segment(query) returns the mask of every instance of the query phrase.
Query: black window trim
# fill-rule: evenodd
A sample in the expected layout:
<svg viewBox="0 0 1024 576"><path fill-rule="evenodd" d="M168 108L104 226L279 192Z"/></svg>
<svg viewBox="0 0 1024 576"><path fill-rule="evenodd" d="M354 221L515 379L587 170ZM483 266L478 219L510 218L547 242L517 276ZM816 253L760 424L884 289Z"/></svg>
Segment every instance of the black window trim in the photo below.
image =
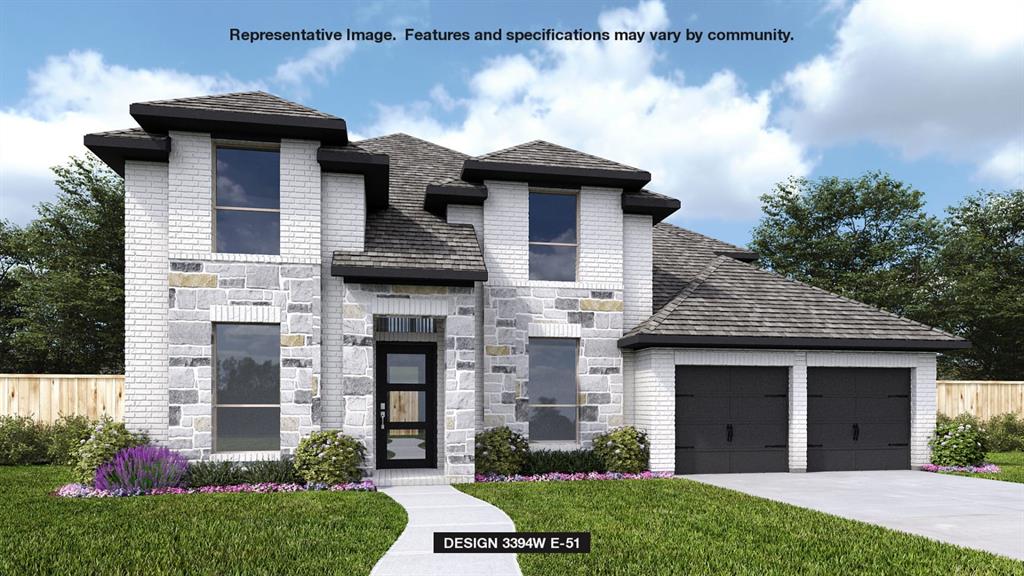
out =
<svg viewBox="0 0 1024 576"><path fill-rule="evenodd" d="M278 249L276 253L270 254L251 252L218 252L217 247L217 216L219 211L278 213L278 228L280 234L281 192L281 183L279 179L278 200L278 208L259 208L235 206L219 206L217 200L217 149L253 150L258 151L272 151L278 153L280 163L280 144L273 142L243 141L219 139L213 138L211 142L211 168L212 172L211 185L211 254L252 254L260 256L280 256L280 237L278 243Z"/></svg>

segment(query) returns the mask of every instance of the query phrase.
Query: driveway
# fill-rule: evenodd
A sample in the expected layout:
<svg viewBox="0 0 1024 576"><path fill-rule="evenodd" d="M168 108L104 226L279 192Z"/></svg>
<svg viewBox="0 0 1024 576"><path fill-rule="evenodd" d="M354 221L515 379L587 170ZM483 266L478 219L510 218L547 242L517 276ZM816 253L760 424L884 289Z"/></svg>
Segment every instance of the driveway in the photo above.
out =
<svg viewBox="0 0 1024 576"><path fill-rule="evenodd" d="M915 471L860 471L856 472L838 472L687 475L682 477L769 499L928 537L937 540L1024 560L1024 484Z"/></svg>

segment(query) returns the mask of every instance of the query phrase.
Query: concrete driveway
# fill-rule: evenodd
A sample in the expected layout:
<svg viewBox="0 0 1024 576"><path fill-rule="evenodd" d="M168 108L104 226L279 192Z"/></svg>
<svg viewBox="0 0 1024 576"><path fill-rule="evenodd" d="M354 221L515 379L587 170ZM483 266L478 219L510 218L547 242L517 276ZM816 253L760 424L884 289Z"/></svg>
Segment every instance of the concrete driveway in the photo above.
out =
<svg viewBox="0 0 1024 576"><path fill-rule="evenodd" d="M861 471L857 472L838 472L687 475L682 477L769 499L928 537L937 540L1024 560L1024 484L915 471Z"/></svg>

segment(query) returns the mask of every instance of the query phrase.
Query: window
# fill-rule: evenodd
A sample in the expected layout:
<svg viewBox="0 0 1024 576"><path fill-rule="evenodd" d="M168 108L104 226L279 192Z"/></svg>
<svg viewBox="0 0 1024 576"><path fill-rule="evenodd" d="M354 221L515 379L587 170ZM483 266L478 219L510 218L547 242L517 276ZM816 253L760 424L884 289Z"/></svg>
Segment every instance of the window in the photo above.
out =
<svg viewBox="0 0 1024 576"><path fill-rule="evenodd" d="M575 281L576 276L577 234L577 195L573 193L553 193L529 192L529 279L534 280L565 281Z"/></svg>
<svg viewBox="0 0 1024 576"><path fill-rule="evenodd" d="M214 208L215 216L214 236L216 253L279 254L280 194L280 156L278 150L233 148L217 146L216 154Z"/></svg>
<svg viewBox="0 0 1024 576"><path fill-rule="evenodd" d="M219 323L214 325L214 450L220 452L278 450L280 446L280 328L278 324L229 324Z"/></svg>
<svg viewBox="0 0 1024 576"><path fill-rule="evenodd" d="M529 435L531 441L577 441L577 341L573 339L555 338L529 338L529 374L528 391L530 404L529 411Z"/></svg>

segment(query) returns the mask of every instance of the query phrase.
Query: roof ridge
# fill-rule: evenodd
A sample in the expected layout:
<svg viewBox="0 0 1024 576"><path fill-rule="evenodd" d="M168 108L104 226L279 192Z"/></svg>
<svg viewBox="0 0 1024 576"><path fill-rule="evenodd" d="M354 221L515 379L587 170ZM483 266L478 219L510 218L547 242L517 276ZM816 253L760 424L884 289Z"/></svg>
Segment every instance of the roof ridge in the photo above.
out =
<svg viewBox="0 0 1024 576"><path fill-rule="evenodd" d="M536 139L502 149L494 151L475 157L474 159L488 161L492 157L514 150L527 147L533 144L541 144L550 146L584 156L597 161L613 164L630 171L640 171L640 169L608 158L603 157L581 150L542 139Z"/></svg>
<svg viewBox="0 0 1024 576"><path fill-rule="evenodd" d="M734 247L739 251L748 252L754 252L748 248L743 247L730 242L724 241L690 229L666 222L661 222L655 225L657 227L663 227L668 232L675 234L682 232L695 235L705 239L713 241L722 244Z"/></svg>
<svg viewBox="0 0 1024 576"><path fill-rule="evenodd" d="M649 318L630 331L630 334L641 329L655 329L669 316L670 316L681 303L692 294L714 273L722 263L732 258L724 256L717 256L710 262L695 276L693 280L666 304Z"/></svg>
<svg viewBox="0 0 1024 576"><path fill-rule="evenodd" d="M535 139L528 142L521 143L473 157L475 159L485 159L490 156L500 154L506 152L535 143L540 143L545 141L539 139Z"/></svg>
<svg viewBox="0 0 1024 576"><path fill-rule="evenodd" d="M359 144L372 141L376 141L399 136L409 138L450 152L458 155L464 158L471 158L473 157L465 153L410 134L403 132L396 132L369 138L365 138L354 143Z"/></svg>

